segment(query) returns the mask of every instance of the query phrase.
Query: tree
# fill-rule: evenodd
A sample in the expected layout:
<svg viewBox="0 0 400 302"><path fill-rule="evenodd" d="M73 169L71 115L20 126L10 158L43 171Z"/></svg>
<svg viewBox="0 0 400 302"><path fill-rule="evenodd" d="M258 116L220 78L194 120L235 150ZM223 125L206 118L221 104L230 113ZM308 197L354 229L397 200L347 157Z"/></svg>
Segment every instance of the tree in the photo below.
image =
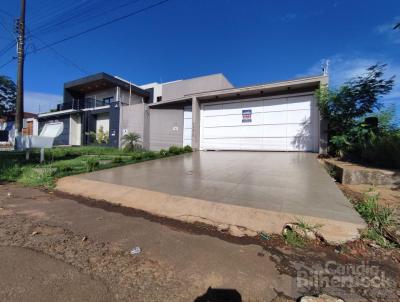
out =
<svg viewBox="0 0 400 302"><path fill-rule="evenodd" d="M386 64L376 64L366 69L366 73L352 79L347 82L337 90L329 90L325 87L317 91L318 103L322 116L328 121L328 133L331 138L336 135L341 135L346 133L358 123L360 119L373 112L382 108L382 104L379 99L384 95L389 94L394 85L394 75L388 79L384 79L383 77Z"/></svg>
<svg viewBox="0 0 400 302"><path fill-rule="evenodd" d="M8 113L13 112L15 111L16 97L16 85L10 78L6 76L0 75L0 116L4 115Z"/></svg>

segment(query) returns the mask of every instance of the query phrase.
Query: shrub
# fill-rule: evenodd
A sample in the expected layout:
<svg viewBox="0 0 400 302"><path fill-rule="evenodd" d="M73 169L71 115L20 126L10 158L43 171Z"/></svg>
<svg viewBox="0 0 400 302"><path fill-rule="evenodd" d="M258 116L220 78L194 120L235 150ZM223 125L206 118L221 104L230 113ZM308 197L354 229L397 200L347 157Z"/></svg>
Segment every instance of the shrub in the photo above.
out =
<svg viewBox="0 0 400 302"><path fill-rule="evenodd" d="M177 155L184 153L184 149L181 147L175 146L171 146L168 151L170 154Z"/></svg>
<svg viewBox="0 0 400 302"><path fill-rule="evenodd" d="M189 153L193 152L193 150L191 146L187 145L183 148L185 153Z"/></svg>
<svg viewBox="0 0 400 302"><path fill-rule="evenodd" d="M138 153L134 153L131 157L131 159L135 161L139 161L143 159L143 153L136 152Z"/></svg>
<svg viewBox="0 0 400 302"><path fill-rule="evenodd" d="M114 157L112 161L114 163L122 163L123 161L122 157L120 156L116 157Z"/></svg>
<svg viewBox="0 0 400 302"><path fill-rule="evenodd" d="M169 154L167 150L163 149L162 148L159 152L160 157L167 157Z"/></svg>
<svg viewBox="0 0 400 302"><path fill-rule="evenodd" d="M123 134L122 141L124 145L124 150L128 152L136 151L138 150L142 150L142 147L140 143L139 144L141 136L139 134L132 132L131 132L124 135Z"/></svg>
<svg viewBox="0 0 400 302"><path fill-rule="evenodd" d="M87 172L91 172L95 170L100 166L99 161L94 158L89 158L86 162L86 168Z"/></svg>
<svg viewBox="0 0 400 302"><path fill-rule="evenodd" d="M108 144L109 140L109 133L108 131L104 131L104 127L102 126L100 126L98 131L96 135L96 140L98 144Z"/></svg>
<svg viewBox="0 0 400 302"><path fill-rule="evenodd" d="M151 151L147 151L143 153L143 158L149 159L153 159L157 158L157 154L155 152Z"/></svg>

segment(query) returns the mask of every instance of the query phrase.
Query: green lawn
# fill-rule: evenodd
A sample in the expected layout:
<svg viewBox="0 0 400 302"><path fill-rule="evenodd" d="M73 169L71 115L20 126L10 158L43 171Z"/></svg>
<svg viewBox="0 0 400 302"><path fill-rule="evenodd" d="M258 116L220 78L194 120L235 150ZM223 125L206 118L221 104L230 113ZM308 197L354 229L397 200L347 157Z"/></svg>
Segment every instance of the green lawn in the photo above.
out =
<svg viewBox="0 0 400 302"><path fill-rule="evenodd" d="M161 150L160 152L144 151L124 151L116 148L96 146L86 146L84 147L59 147L51 149L47 149L45 155L46 162L39 165L39 150L35 150L31 151L30 160L25 161L25 152L0 152L0 181L10 181L19 183L30 186L40 186L48 188L54 188L57 179L65 176L105 169L150 160L176 155L192 151L190 147L181 148L173 146L168 150Z"/></svg>

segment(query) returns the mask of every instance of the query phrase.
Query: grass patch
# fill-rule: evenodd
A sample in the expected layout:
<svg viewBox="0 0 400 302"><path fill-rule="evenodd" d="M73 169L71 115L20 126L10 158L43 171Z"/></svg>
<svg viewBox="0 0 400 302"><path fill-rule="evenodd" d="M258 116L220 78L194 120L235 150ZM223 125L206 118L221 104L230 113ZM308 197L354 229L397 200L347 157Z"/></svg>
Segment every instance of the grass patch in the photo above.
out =
<svg viewBox="0 0 400 302"><path fill-rule="evenodd" d="M283 236L286 243L289 245L300 248L305 246L305 239L292 230L291 229L287 229Z"/></svg>
<svg viewBox="0 0 400 302"><path fill-rule="evenodd" d="M48 188L54 188L57 179L62 177L116 167L123 165L130 164L170 156L187 152L192 149L177 147L172 148L173 152L164 151L166 152L140 151L126 151L111 147L93 146L84 146L82 147L58 147L51 149L46 149L45 154L46 163L39 165L39 160L40 154L39 150L31 150L30 160L25 160L25 152L0 152L0 180L5 181L17 182L29 186L42 186Z"/></svg>
<svg viewBox="0 0 400 302"><path fill-rule="evenodd" d="M368 239L373 241L380 246L385 248L389 248L398 246L398 244L392 240L394 239L390 234L389 230L394 224L393 213L393 209L389 207L379 205L379 194L370 189L367 193L364 194L364 198L362 201L355 203L355 208L362 217L368 224L368 228L361 233L362 238Z"/></svg>
<svg viewBox="0 0 400 302"><path fill-rule="evenodd" d="M296 218L297 225L302 231L303 229L304 233L311 232L315 233L316 231L322 227L322 224L312 224L308 223L302 219L297 217Z"/></svg>

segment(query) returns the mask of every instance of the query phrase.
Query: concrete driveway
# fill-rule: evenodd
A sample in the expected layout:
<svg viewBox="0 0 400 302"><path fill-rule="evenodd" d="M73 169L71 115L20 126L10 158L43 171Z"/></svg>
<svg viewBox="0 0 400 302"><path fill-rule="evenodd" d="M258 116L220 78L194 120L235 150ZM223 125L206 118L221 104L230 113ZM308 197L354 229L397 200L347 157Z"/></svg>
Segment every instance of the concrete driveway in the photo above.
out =
<svg viewBox="0 0 400 302"><path fill-rule="evenodd" d="M365 227L362 220L317 160L316 154L308 153L268 152L195 152L195 153L100 171L61 179L56 189L69 193L107 201L147 211L153 214L191 222L197 221L212 224L222 229L227 228L231 233L252 235L260 231L279 233L285 223L301 218L310 223L323 224L321 231L328 240L338 242L358 238L358 229Z"/></svg>

